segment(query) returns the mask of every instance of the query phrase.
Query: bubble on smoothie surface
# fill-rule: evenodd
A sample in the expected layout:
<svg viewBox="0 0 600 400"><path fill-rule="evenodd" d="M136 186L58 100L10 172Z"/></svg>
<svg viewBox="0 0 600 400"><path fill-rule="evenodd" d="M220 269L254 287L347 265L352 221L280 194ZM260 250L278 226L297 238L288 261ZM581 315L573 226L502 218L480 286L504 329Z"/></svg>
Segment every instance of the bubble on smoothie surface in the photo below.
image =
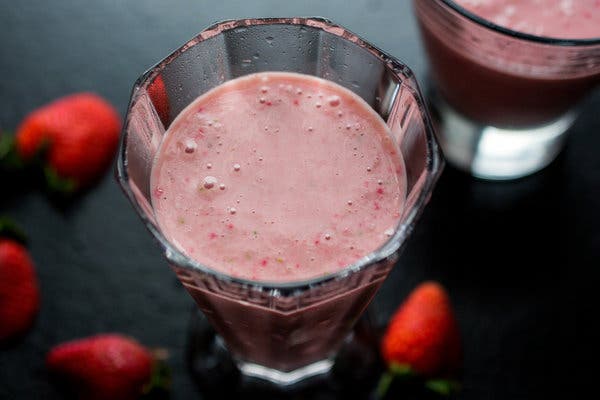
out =
<svg viewBox="0 0 600 400"><path fill-rule="evenodd" d="M197 145L195 141L191 139L189 139L185 141L185 144L184 151L189 154L194 153L197 148Z"/></svg>
<svg viewBox="0 0 600 400"><path fill-rule="evenodd" d="M336 107L340 105L341 99L339 96L335 95L334 96L330 96L327 101L328 101L329 105L333 107Z"/></svg>
<svg viewBox="0 0 600 400"><path fill-rule="evenodd" d="M218 182L217 178L216 178L212 176L206 176L203 181L203 184L204 188L209 189L213 188L217 183Z"/></svg>

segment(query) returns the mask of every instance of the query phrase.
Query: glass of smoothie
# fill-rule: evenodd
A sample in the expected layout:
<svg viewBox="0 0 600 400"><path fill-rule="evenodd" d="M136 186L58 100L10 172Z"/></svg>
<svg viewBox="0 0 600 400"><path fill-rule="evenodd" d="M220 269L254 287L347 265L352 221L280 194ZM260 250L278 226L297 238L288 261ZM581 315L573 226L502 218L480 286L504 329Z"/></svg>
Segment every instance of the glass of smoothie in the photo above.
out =
<svg viewBox="0 0 600 400"><path fill-rule="evenodd" d="M209 27L141 76L134 85L118 160L117 175L124 192L163 251L168 262L218 334L243 374L286 386L329 371L338 350L388 274L431 194L443 164L416 79L405 65L340 26L320 18L228 20Z"/></svg>
<svg viewBox="0 0 600 400"><path fill-rule="evenodd" d="M454 165L481 178L502 180L521 177L540 170L555 158L563 146L569 129L577 116L580 103L600 82L600 3L596 0L412 0L429 61L432 81L430 100L440 142L447 160Z"/></svg>

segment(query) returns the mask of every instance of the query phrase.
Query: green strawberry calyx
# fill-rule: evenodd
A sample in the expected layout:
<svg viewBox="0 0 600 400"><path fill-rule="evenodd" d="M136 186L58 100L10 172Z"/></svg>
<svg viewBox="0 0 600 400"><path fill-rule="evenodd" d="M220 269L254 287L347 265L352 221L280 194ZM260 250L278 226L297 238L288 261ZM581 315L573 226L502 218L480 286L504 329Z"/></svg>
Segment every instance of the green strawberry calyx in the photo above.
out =
<svg viewBox="0 0 600 400"><path fill-rule="evenodd" d="M172 377L170 369L166 362L168 355L167 350L159 348L152 351L154 358L154 362L151 376L149 381L144 386L142 390L142 399L160 399L168 397L169 392L170 390Z"/></svg>
<svg viewBox="0 0 600 400"><path fill-rule="evenodd" d="M28 241L26 235L24 232L15 222L8 218L0 215L0 238L9 238L15 240L20 243L24 244Z"/></svg>
<svg viewBox="0 0 600 400"><path fill-rule="evenodd" d="M391 363L386 371L382 375L375 390L376 399L383 399L386 395L392 383L397 380L405 382L414 381L422 385L427 389L441 396L448 396L458 392L461 388L460 384L457 380L441 378L433 378L424 380L407 364Z"/></svg>
<svg viewBox="0 0 600 400"><path fill-rule="evenodd" d="M23 167L24 163L20 156L18 155L15 144L15 138L13 134L5 131L6 132L0 132L0 167L4 169L11 170L19 169Z"/></svg>
<svg viewBox="0 0 600 400"><path fill-rule="evenodd" d="M381 399L385 396L388 391L391 384L396 378L406 379L410 379L414 376L414 372L410 365L406 364L395 363L391 363L386 371L382 375L378 383L376 390L376 398Z"/></svg>
<svg viewBox="0 0 600 400"><path fill-rule="evenodd" d="M0 135L0 171L4 171L10 173L28 168L35 171L42 170L46 185L50 192L62 195L71 195L77 190L77 183L72 179L62 177L50 166L45 163L45 157L50 146L48 140L44 140L39 147L34 157L27 161L23 160L20 156L16 148L14 135L8 132L2 132Z"/></svg>
<svg viewBox="0 0 600 400"><path fill-rule="evenodd" d="M52 167L46 165L43 169L46 182L47 186L52 192L67 195L71 194L75 191L77 187L76 182L72 179L65 178L60 176Z"/></svg>
<svg viewBox="0 0 600 400"><path fill-rule="evenodd" d="M430 379L425 381L425 387L430 390L440 395L444 396L448 396L461 390L461 386L458 381L450 379Z"/></svg>

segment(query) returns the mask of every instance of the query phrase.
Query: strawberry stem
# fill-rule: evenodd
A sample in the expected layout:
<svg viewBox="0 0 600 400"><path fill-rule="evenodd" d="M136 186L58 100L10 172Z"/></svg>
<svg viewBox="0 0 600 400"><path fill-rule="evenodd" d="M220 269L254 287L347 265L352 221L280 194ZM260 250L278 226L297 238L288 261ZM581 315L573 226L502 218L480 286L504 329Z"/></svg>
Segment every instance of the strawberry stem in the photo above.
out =
<svg viewBox="0 0 600 400"><path fill-rule="evenodd" d="M394 378L394 376L389 370L385 372L384 372L381 377L378 383L376 390L376 397L377 399L381 399L385 396L389 389Z"/></svg>

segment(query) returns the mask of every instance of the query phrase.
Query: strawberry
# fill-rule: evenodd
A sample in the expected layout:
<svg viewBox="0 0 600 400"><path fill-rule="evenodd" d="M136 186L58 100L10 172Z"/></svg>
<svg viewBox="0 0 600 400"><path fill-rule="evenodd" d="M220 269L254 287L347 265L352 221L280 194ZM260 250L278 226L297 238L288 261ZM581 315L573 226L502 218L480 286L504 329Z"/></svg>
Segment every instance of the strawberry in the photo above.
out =
<svg viewBox="0 0 600 400"><path fill-rule="evenodd" d="M165 385L163 381L159 381L156 374L164 372L155 367L160 364L155 359L152 352L133 339L117 334L101 334L60 344L51 349L46 358L46 365L50 371L71 385L79 398L89 400L131 400L139 398L142 394L147 392L152 385Z"/></svg>
<svg viewBox="0 0 600 400"><path fill-rule="evenodd" d="M170 109L168 95L164 81L161 75L158 75L149 85L147 90L150 98L161 121L166 128L169 118Z"/></svg>
<svg viewBox="0 0 600 400"><path fill-rule="evenodd" d="M454 382L431 378L447 377L451 376L459 370L461 361L461 350L458 326L454 317L449 298L445 290L440 284L433 282L425 282L418 286L400 306L392 317L382 340L381 349L382 355L392 374L399 375L413 374L429 379L427 386L435 391L447 392L454 386Z"/></svg>
<svg viewBox="0 0 600 400"><path fill-rule="evenodd" d="M117 147L121 125L120 118L114 108L102 98L92 93L79 93L60 98L30 113L23 121L17 130L15 139L16 151L21 158L26 161L32 160L36 155L41 155L47 179L51 188L68 192L85 187L98 178L111 162Z"/></svg>
<svg viewBox="0 0 600 400"><path fill-rule="evenodd" d="M26 332L32 324L39 309L40 298L37 279L32 261L25 247L16 240L0 237L0 343L13 339ZM0 219L0 234L9 225L7 221Z"/></svg>

